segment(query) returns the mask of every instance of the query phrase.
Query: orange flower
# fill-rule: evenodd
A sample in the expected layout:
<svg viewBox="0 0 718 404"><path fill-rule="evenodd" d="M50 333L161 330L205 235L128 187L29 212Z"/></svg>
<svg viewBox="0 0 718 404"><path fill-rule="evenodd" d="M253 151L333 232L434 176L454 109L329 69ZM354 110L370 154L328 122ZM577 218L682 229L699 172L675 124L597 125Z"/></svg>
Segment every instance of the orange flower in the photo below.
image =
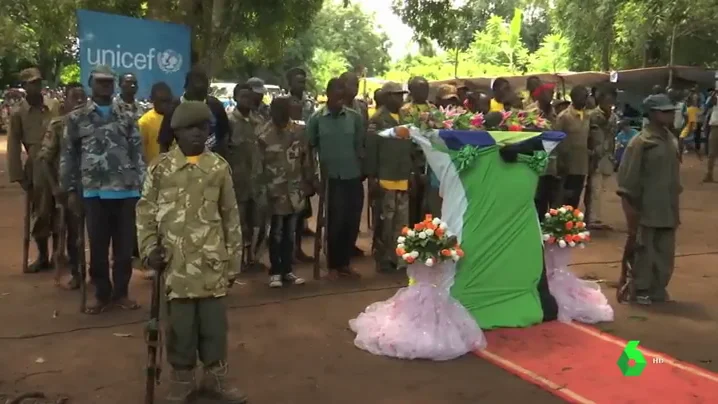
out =
<svg viewBox="0 0 718 404"><path fill-rule="evenodd" d="M436 229L434 234L438 237L441 238L444 234L444 230L439 227L439 228Z"/></svg>
<svg viewBox="0 0 718 404"><path fill-rule="evenodd" d="M442 256L446 256L447 257L451 255L451 251L447 249L443 249L442 251L441 249L441 254Z"/></svg>
<svg viewBox="0 0 718 404"><path fill-rule="evenodd" d="M579 209L575 209L573 212L573 213L575 217L579 217L582 212Z"/></svg>
<svg viewBox="0 0 718 404"><path fill-rule="evenodd" d="M416 231L420 231L424 229L424 223L418 223L414 225L414 230Z"/></svg>
<svg viewBox="0 0 718 404"><path fill-rule="evenodd" d="M408 128L404 126L399 126L394 129L395 135L399 138L404 139L408 139L410 136L410 132Z"/></svg>
<svg viewBox="0 0 718 404"><path fill-rule="evenodd" d="M555 243L556 239L555 237L551 236L550 236L547 241L551 244Z"/></svg>
<svg viewBox="0 0 718 404"><path fill-rule="evenodd" d="M579 221L581 222L577 222L576 225L577 228L581 229L585 228L585 222Z"/></svg>
<svg viewBox="0 0 718 404"><path fill-rule="evenodd" d="M407 235L410 229L408 229L410 228L405 226L405 228L404 226L401 232L402 235L405 236Z"/></svg>
<svg viewBox="0 0 718 404"><path fill-rule="evenodd" d="M397 248L396 251L397 256L403 256L406 252L405 250L401 248Z"/></svg>
<svg viewBox="0 0 718 404"><path fill-rule="evenodd" d="M436 228L436 226L431 222L427 222L429 223L425 224L426 228L433 230L437 229Z"/></svg>
<svg viewBox="0 0 718 404"><path fill-rule="evenodd" d="M410 256L405 259L405 260L408 264L412 264L415 260L414 257Z"/></svg>
<svg viewBox="0 0 718 404"><path fill-rule="evenodd" d="M463 257L464 255L464 253L462 249L458 248L456 248L456 252L459 257Z"/></svg>
<svg viewBox="0 0 718 404"><path fill-rule="evenodd" d="M555 216L559 213L558 212L556 209L550 209L549 211L550 215Z"/></svg>
<svg viewBox="0 0 718 404"><path fill-rule="evenodd" d="M574 225L574 223L570 221L568 222L566 222L565 225L566 230L570 230L573 229Z"/></svg>
<svg viewBox="0 0 718 404"><path fill-rule="evenodd" d="M590 235L586 235L584 239L584 242L589 242L591 239Z"/></svg>
<svg viewBox="0 0 718 404"><path fill-rule="evenodd" d="M425 221L431 221L433 220L433 216L430 214L426 214L425 217Z"/></svg>

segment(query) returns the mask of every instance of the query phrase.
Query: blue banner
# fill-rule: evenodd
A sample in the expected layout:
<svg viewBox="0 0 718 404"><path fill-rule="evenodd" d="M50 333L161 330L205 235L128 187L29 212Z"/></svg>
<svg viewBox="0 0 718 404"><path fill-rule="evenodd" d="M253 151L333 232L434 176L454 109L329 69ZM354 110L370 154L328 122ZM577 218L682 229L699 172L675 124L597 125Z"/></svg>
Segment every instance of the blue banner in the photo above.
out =
<svg viewBox="0 0 718 404"><path fill-rule="evenodd" d="M95 65L101 64L110 65L118 76L127 73L134 73L138 81L137 99L148 99L153 83L164 81L171 87L177 98L183 93L185 75L189 71L191 62L191 31L187 26L78 9L77 14L81 77L83 84L87 86L90 73Z"/></svg>

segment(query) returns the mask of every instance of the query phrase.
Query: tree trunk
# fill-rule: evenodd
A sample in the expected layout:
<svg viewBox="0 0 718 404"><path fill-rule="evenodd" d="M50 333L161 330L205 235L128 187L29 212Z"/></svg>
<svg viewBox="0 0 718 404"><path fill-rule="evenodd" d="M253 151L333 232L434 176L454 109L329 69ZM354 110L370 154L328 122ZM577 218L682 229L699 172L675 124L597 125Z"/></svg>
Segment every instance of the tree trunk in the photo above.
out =
<svg viewBox="0 0 718 404"><path fill-rule="evenodd" d="M459 50L457 47L455 50L454 70L454 74L455 78L458 78L458 74L459 56Z"/></svg>
<svg viewBox="0 0 718 404"><path fill-rule="evenodd" d="M668 87L671 87L673 83L673 68L674 64L675 46L677 31L677 25L674 25L672 30L670 46L669 57L669 62L668 67L669 65Z"/></svg>

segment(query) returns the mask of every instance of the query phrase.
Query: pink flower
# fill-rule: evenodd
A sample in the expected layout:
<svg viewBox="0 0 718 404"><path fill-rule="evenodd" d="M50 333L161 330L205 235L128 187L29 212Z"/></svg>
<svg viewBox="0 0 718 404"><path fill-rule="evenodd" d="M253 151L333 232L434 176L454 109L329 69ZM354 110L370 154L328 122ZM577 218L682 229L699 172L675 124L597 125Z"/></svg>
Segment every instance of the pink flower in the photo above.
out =
<svg viewBox="0 0 718 404"><path fill-rule="evenodd" d="M547 122L546 119L542 118L538 118L535 123L535 125L539 128L544 128L547 126Z"/></svg>
<svg viewBox="0 0 718 404"><path fill-rule="evenodd" d="M444 121L443 122L444 128L447 129L452 129L454 124L452 120L448 119Z"/></svg>
<svg viewBox="0 0 718 404"><path fill-rule="evenodd" d="M503 114L503 118L504 122L506 120L512 116L512 111L504 111Z"/></svg>
<svg viewBox="0 0 718 404"><path fill-rule="evenodd" d="M526 112L522 111L520 111L519 113L518 111L517 117L520 119L522 119L526 117L527 116Z"/></svg>
<svg viewBox="0 0 718 404"><path fill-rule="evenodd" d="M479 113L477 113L472 117L470 121L470 125L474 127L479 127L483 126L484 122L484 118L483 114Z"/></svg>

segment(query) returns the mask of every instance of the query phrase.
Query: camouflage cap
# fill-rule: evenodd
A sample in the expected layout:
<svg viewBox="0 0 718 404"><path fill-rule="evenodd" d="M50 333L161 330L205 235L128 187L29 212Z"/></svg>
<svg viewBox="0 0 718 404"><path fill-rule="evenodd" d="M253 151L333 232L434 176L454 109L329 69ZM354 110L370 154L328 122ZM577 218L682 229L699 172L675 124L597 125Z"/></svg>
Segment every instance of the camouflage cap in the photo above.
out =
<svg viewBox="0 0 718 404"><path fill-rule="evenodd" d="M385 94L404 94L408 92L404 90L400 84L395 82L389 81L384 84L381 88L381 92Z"/></svg>
<svg viewBox="0 0 718 404"><path fill-rule="evenodd" d="M30 68L28 68L21 71L19 75L20 80L25 83L34 81L38 80L42 80L42 76L39 69L34 67Z"/></svg>
<svg viewBox="0 0 718 404"><path fill-rule="evenodd" d="M212 113L211 111L205 102L191 101L186 101L179 104L173 112L171 122L171 128L174 129L184 128L210 121L212 117Z"/></svg>
<svg viewBox="0 0 718 404"><path fill-rule="evenodd" d="M106 65L97 65L91 70L90 77L97 79L114 79L116 75L110 66Z"/></svg>
<svg viewBox="0 0 718 404"><path fill-rule="evenodd" d="M253 92L254 92L258 94L264 94L267 92L264 81L261 79L257 77L253 77L249 79L248 79L246 84L250 86Z"/></svg>
<svg viewBox="0 0 718 404"><path fill-rule="evenodd" d="M448 84L443 84L438 87L437 93L437 98L444 100L447 99L454 98L458 99L459 98L457 94L457 89L454 85Z"/></svg>
<svg viewBox="0 0 718 404"><path fill-rule="evenodd" d="M658 94L654 95L649 95L643 102L644 110L663 111L676 111L677 107L670 99L667 95L663 94Z"/></svg>

